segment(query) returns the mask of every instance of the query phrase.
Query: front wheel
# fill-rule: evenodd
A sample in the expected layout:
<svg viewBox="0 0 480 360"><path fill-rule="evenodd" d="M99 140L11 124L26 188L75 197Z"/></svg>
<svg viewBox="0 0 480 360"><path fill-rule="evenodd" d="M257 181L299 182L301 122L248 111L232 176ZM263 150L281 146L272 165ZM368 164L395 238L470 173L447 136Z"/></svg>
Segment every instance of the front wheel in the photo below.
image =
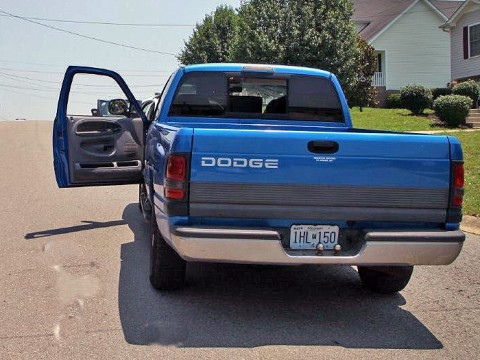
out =
<svg viewBox="0 0 480 360"><path fill-rule="evenodd" d="M392 294L401 291L407 286L413 272L413 266L371 266L373 267L358 266L358 273L362 282L365 287L375 293L388 294Z"/></svg>
<svg viewBox="0 0 480 360"><path fill-rule="evenodd" d="M153 287L158 290L173 290L183 287L184 283L186 268L186 261L181 258L166 242L160 233L156 221L154 220L150 222L150 238L151 242L150 265L150 282Z"/></svg>
<svg viewBox="0 0 480 360"><path fill-rule="evenodd" d="M148 195L146 188L146 186L144 182L142 182L139 186L139 198L138 205L141 212L146 222L149 223L152 221L152 215L153 211L152 206L149 200Z"/></svg>

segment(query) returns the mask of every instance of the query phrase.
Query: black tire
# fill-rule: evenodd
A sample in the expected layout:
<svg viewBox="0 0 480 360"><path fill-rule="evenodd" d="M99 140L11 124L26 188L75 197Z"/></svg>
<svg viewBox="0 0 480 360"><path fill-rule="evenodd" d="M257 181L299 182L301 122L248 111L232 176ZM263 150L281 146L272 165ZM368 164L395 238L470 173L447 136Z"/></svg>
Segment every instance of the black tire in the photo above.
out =
<svg viewBox="0 0 480 360"><path fill-rule="evenodd" d="M184 283L186 267L186 261L181 258L166 242L161 235L155 220L150 222L150 238L151 242L150 263L150 282L153 287L158 290L174 290L183 287Z"/></svg>
<svg viewBox="0 0 480 360"><path fill-rule="evenodd" d="M149 223L151 222L153 217L152 214L152 207L150 201L149 201L145 183L141 183L139 186L139 196L138 205L141 212L146 222Z"/></svg>
<svg viewBox="0 0 480 360"><path fill-rule="evenodd" d="M393 294L402 290L407 286L413 272L413 266L374 266L370 267L358 266L358 273L362 282L365 287L373 292L383 294Z"/></svg>

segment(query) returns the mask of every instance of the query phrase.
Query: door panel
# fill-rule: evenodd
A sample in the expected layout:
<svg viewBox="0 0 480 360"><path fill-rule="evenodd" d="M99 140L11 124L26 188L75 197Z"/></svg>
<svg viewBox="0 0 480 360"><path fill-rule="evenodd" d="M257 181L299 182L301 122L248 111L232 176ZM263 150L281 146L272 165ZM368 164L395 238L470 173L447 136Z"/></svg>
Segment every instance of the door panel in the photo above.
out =
<svg viewBox="0 0 480 360"><path fill-rule="evenodd" d="M142 172L144 152L145 125L146 119L138 103L120 76L113 72L101 69L78 67L69 67L66 72L59 100L54 126L53 142L54 148L54 163L56 176L59 187L67 187L139 183L142 179ZM121 116L112 115L104 108L90 108L99 106L97 99L104 99L110 91L113 95L109 99L122 97L130 103L130 112ZM92 80L85 78L84 74L89 74L92 78L99 77L108 78L113 85L100 85L96 79ZM78 73L83 75L79 86L75 87L75 77ZM74 111L85 115L79 115L67 113L67 107L69 112ZM88 87L86 91L82 90L82 86ZM96 116L85 114L90 112Z"/></svg>
<svg viewBox="0 0 480 360"><path fill-rule="evenodd" d="M135 182L140 180L143 155L143 124L141 118L132 119L128 118L118 118L105 120L100 118L69 117L69 138L74 140L69 142L69 162L70 178L72 183L93 182L99 183L115 181L130 181Z"/></svg>

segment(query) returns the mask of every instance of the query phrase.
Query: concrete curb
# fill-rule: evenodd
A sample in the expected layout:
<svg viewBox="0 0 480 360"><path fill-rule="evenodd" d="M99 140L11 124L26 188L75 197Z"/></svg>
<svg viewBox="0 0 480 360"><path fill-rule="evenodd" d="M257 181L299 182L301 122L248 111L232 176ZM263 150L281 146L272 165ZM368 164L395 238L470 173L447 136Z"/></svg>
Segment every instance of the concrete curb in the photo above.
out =
<svg viewBox="0 0 480 360"><path fill-rule="evenodd" d="M466 232L478 235L480 235L480 218L474 217L475 216L463 215L463 220L461 224L461 230L465 231Z"/></svg>
<svg viewBox="0 0 480 360"><path fill-rule="evenodd" d="M454 129L436 130L416 131L407 131L411 133L424 134L431 134L429 135L436 134L452 133L463 132L476 132L480 131L479 127L474 129Z"/></svg>

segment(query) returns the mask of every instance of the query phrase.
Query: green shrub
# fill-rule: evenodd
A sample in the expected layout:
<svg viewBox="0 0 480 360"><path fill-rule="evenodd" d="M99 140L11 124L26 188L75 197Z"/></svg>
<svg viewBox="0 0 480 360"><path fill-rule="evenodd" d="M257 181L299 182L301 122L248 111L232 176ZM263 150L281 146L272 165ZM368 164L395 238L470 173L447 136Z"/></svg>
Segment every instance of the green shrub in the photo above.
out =
<svg viewBox="0 0 480 360"><path fill-rule="evenodd" d="M386 100L386 107L390 109L396 109L403 108L401 98L400 93L395 93L388 95L388 96Z"/></svg>
<svg viewBox="0 0 480 360"><path fill-rule="evenodd" d="M433 98L433 100L436 100L438 97L452 94L452 89L447 87L448 88L437 88L431 89Z"/></svg>
<svg viewBox="0 0 480 360"><path fill-rule="evenodd" d="M431 106L432 100L432 94L430 89L420 85L408 85L401 88L400 92L402 104L405 108L411 111L413 115L418 115L422 114L425 109Z"/></svg>
<svg viewBox="0 0 480 360"><path fill-rule="evenodd" d="M472 99L473 100L473 104L476 104L479 98L480 94L480 85L478 84L473 80L469 80L464 82L459 83L453 87L452 92L453 94L458 95L466 96Z"/></svg>
<svg viewBox="0 0 480 360"><path fill-rule="evenodd" d="M433 102L433 108L439 118L443 121L450 127L456 127L460 125L464 125L467 117L469 113L470 108L473 102L469 97L458 95L449 95L445 96L441 96Z"/></svg>

